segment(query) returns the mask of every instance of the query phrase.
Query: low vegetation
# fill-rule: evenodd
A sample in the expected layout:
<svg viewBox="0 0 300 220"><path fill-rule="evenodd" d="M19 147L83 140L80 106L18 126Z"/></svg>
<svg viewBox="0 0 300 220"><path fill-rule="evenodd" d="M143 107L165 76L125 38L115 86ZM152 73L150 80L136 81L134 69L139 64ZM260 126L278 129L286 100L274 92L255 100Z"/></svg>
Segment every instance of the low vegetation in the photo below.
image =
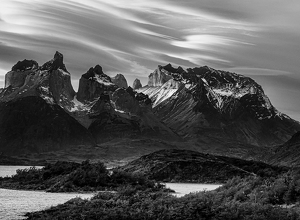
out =
<svg viewBox="0 0 300 220"><path fill-rule="evenodd" d="M184 219L241 220L295 220L300 219L300 169L274 169L263 164L246 164L242 161L239 166L253 174L246 176L236 176L227 181L223 186L213 191L193 193L180 198L175 197L161 184L154 180L150 180L140 173L128 173L119 169L109 170L101 163L92 164L87 161L80 163L61 162L46 165L43 169L32 168L23 170L18 170L16 176L0 178L0 187L20 189L46 190L52 192L91 191L100 191L92 199L88 200L77 198L71 200L64 204L56 206L46 210L26 214L28 219L98 219L111 220L116 219L125 220L153 220L157 219L174 220Z"/></svg>
<svg viewBox="0 0 300 220"><path fill-rule="evenodd" d="M141 190L136 188L130 188L126 187L115 193L99 193L90 200L84 200L79 198L73 199L64 204L43 211L27 214L28 219L98 219L109 220L116 219L123 220L127 219L136 220L154 220L158 219L171 220L191 219L234 220L295 220L300 219L300 211L298 201L300 201L300 177L293 172L289 172L273 178L253 176L244 178L236 177L228 181L225 185L214 191L194 193L178 198L167 193L150 189Z"/></svg>
<svg viewBox="0 0 300 220"><path fill-rule="evenodd" d="M49 164L41 169L37 169L34 167L28 168L30 169L17 170L17 174L11 177L0 178L0 187L5 188L16 189L39 190L45 190L49 192L70 192L89 191L112 190L118 190L119 187L123 188L129 186L142 190L143 189L155 189L159 190L163 188L163 185L159 184L152 180L149 180L143 176L138 174L132 174L122 171L109 171L101 162L94 164L89 163L89 161L85 161L80 164L71 162L58 162L54 164Z"/></svg>
<svg viewBox="0 0 300 220"><path fill-rule="evenodd" d="M153 180L165 182L183 182L206 183L224 183L231 178L238 176L243 177L252 176L271 177L288 171L288 168L268 165L262 162L254 161L249 161L241 159L222 156L211 155L193 151L173 149L171 150L161 150L141 157L117 169L132 173L139 173L144 175Z"/></svg>

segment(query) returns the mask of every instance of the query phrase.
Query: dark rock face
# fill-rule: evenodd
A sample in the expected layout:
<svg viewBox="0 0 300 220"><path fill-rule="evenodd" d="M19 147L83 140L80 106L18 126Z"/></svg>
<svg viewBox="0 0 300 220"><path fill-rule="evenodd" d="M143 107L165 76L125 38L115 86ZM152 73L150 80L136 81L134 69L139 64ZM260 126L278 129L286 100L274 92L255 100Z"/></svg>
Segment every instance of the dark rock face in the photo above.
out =
<svg viewBox="0 0 300 220"><path fill-rule="evenodd" d="M140 89L138 88L142 88L142 85L139 79L135 79L133 83L133 87L131 87L135 90Z"/></svg>
<svg viewBox="0 0 300 220"><path fill-rule="evenodd" d="M279 146L275 147L273 152L271 153L273 154L264 155L263 159L268 162L274 164L286 166L299 167L300 165L300 137L300 131L299 131L293 135L287 142Z"/></svg>
<svg viewBox="0 0 300 220"><path fill-rule="evenodd" d="M13 88L20 87L24 85L25 81L25 80L27 76L30 72L31 71L25 71L21 72L17 71L9 71L5 76L5 88L9 87L10 85Z"/></svg>
<svg viewBox="0 0 300 220"><path fill-rule="evenodd" d="M70 72L68 73L63 62L63 55L57 51L53 59L45 63L42 67L38 67L37 62L25 60L17 63L12 69L12 71L8 72L5 77L5 82L6 88L2 91L0 95L1 101L6 101L13 100L17 98L29 96L40 96L48 102L52 103L56 103L63 107L67 106L75 96L75 92L71 84Z"/></svg>
<svg viewBox="0 0 300 220"><path fill-rule="evenodd" d="M128 93L138 101L140 105L149 105L151 104L151 100L148 95L145 95L145 94L134 91L134 89L130 87L129 86L126 90Z"/></svg>
<svg viewBox="0 0 300 220"><path fill-rule="evenodd" d="M105 92L111 92L115 91L118 87L117 85L113 84L110 77L103 73L102 68L100 65L96 65L94 68L90 68L87 73L83 74L79 82L79 87L77 95L77 99L82 102L91 101L93 101L98 98Z"/></svg>
<svg viewBox="0 0 300 220"><path fill-rule="evenodd" d="M102 109L102 112L97 111L98 113L93 115L94 120L92 124L90 125L89 130L97 140L99 142L107 141L118 138L129 138L133 139L140 138L157 138L179 140L178 136L171 130L159 121L152 111L151 106L151 101L147 95L135 92L131 87L126 88L118 88L109 96L107 96L107 101L111 96L110 103L108 100L105 104L106 108L100 107L103 106L104 100L100 102L98 101L99 105L96 109Z"/></svg>
<svg viewBox="0 0 300 220"><path fill-rule="evenodd" d="M112 82L117 85L117 86L121 88L125 88L125 90L128 86L126 78L125 79L124 75L120 74L118 74L114 77L111 77Z"/></svg>
<svg viewBox="0 0 300 220"><path fill-rule="evenodd" d="M94 68L92 67L87 71L88 72L82 75L82 77L86 79L91 79L95 77L97 75L101 76L102 79L104 79L104 81L111 82L111 81L110 77L109 77L103 73L103 69L102 68L100 65L96 65Z"/></svg>
<svg viewBox="0 0 300 220"><path fill-rule="evenodd" d="M112 101L115 105L115 109L127 112L129 112L132 114L141 115L145 109L143 109L149 107L147 108L151 109L151 101L148 96L142 93L138 93L134 91L131 87L126 88L128 89L121 88L117 89L112 95Z"/></svg>
<svg viewBox="0 0 300 220"><path fill-rule="evenodd" d="M33 60L29 60L25 59L22 61L18 61L17 64L16 64L12 67L12 71L25 71L37 69L39 66L37 62Z"/></svg>
<svg viewBox="0 0 300 220"><path fill-rule="evenodd" d="M111 141L111 140L131 138L133 139L141 136L141 133L140 126L138 118L125 117L121 117L120 115L110 112L106 111L102 111L101 113L94 116L94 120L95 119L88 129L92 134L95 139L96 139L97 143L101 143Z"/></svg>
<svg viewBox="0 0 300 220"><path fill-rule="evenodd" d="M1 141L0 151L8 155L14 155L24 153L36 153L63 149L80 145L93 145L93 139L86 129L80 125L77 121L66 113L62 108L57 105L48 105L42 98L31 96L8 102L0 103L0 143Z"/></svg>
<svg viewBox="0 0 300 220"><path fill-rule="evenodd" d="M300 131L298 131L298 132L294 134L290 140L285 144L287 144L291 145L292 144L299 144L300 146Z"/></svg>
<svg viewBox="0 0 300 220"><path fill-rule="evenodd" d="M26 60L26 59L22 61L18 61L12 68L12 70L5 75L5 88L9 87L10 86L13 88L20 87L24 85L27 75L31 73L39 67L37 62L33 60Z"/></svg>
<svg viewBox="0 0 300 220"><path fill-rule="evenodd" d="M112 101L115 105L115 108L122 111L129 112L135 114L140 114L140 110L139 103L134 97L135 96L130 95L124 88L118 88L112 95Z"/></svg>
<svg viewBox="0 0 300 220"><path fill-rule="evenodd" d="M280 113L275 109L261 87L253 79L237 74L213 69L206 66L202 67L184 70L181 67L175 68L169 64L166 66L159 66L157 70L150 74L148 86L138 90L148 95L152 100L154 111L161 120L180 135L192 140L210 139L212 141L220 138L220 140L235 141L260 146L270 146L282 143L290 138L300 127L299 123ZM164 79L173 78L161 86L157 87L155 75L164 75Z"/></svg>
<svg viewBox="0 0 300 220"><path fill-rule="evenodd" d="M41 67L34 61L24 61L18 62L6 76L6 83L7 87L2 90L0 94L0 110L1 114L0 119L1 126L0 131L0 141L1 143L0 150L6 154L16 155L21 153L42 152L65 149L73 146L93 144L93 138L89 132L73 118L63 110L68 108L74 97L75 93L71 84L70 74L67 71L63 62L63 55L56 51L54 58Z"/></svg>
<svg viewBox="0 0 300 220"><path fill-rule="evenodd" d="M41 70L47 70L51 71L59 69L63 70L64 72L68 72L64 63L63 62L63 56L60 52L56 51L56 52L53 59L47 62L41 66Z"/></svg>
<svg viewBox="0 0 300 220"><path fill-rule="evenodd" d="M63 107L65 105L73 99L75 95L75 92L72 86L71 81L70 75L65 74L58 70L53 70L52 73L49 78L49 85L50 91L52 94L57 103Z"/></svg>

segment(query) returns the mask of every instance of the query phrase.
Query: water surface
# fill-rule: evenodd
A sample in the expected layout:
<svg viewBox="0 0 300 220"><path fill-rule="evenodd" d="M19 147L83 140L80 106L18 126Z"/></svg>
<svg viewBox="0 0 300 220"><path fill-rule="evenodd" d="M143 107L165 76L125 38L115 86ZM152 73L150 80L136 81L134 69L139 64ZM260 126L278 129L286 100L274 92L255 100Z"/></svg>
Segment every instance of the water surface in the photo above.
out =
<svg viewBox="0 0 300 220"><path fill-rule="evenodd" d="M33 166L12 166L0 165L0 177L12 176L12 175L16 174L16 170L21 169L28 169ZM44 166L36 166L36 168L41 168Z"/></svg>
<svg viewBox="0 0 300 220"><path fill-rule="evenodd" d="M76 193L48 193L41 191L33 191L15 190L1 189L0 187L0 219L6 220L15 219L24 219L24 213L29 212L37 211L49 208L56 205L64 203L69 200L73 198L80 197L84 199L90 198L94 195L91 193L82 194ZM9 176L16 174L16 169L21 169L30 168L30 166L0 166L0 176L4 177ZM36 168L42 168L41 166Z"/></svg>
<svg viewBox="0 0 300 220"><path fill-rule="evenodd" d="M42 210L49 208L56 205L64 203L69 200L76 197L80 197L84 199L90 198L94 195L91 193L84 194L72 193L48 193L40 191L9 190L0 188L0 219L24 219L24 215L26 212L30 212ZM184 183L166 183L166 187L170 188L176 191L173 195L180 197L192 192L195 192L207 190L207 191L215 189L222 185L212 184ZM9 176L16 174L16 169L21 169L30 168L30 166L0 166L0 176L4 177ZM42 168L41 166L36 168Z"/></svg>
<svg viewBox="0 0 300 220"><path fill-rule="evenodd" d="M165 183L166 187L171 189L175 190L175 191L174 195L180 197L193 192L206 191L214 190L215 189L221 186L222 185L216 184L209 184L191 183Z"/></svg>
<svg viewBox="0 0 300 220"><path fill-rule="evenodd" d="M14 190L0 189L0 219L24 219L24 213L29 212L37 211L49 208L56 205L64 203L69 200L73 198L80 197L84 199L91 198L94 194L64 193L48 193L40 191L32 191Z"/></svg>

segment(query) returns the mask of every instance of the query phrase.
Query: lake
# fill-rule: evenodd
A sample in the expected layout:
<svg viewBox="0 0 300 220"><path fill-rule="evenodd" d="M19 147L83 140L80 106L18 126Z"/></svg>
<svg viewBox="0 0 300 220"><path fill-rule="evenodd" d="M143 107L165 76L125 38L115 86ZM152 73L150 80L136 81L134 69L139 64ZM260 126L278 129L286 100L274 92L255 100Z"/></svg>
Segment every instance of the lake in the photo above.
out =
<svg viewBox="0 0 300 220"><path fill-rule="evenodd" d="M175 193L172 195L179 197L183 196L192 192L207 191L213 190L216 189L222 185L214 184L208 184L190 183L165 183L166 187L171 189L175 190Z"/></svg>
<svg viewBox="0 0 300 220"><path fill-rule="evenodd" d="M27 212L37 211L45 209L60 204L64 203L69 200L73 198L80 197L84 199L92 198L93 194L91 193L82 194L78 193L48 193L40 191L31 191L0 189L0 219L24 219L23 215ZM30 166L0 166L0 176L4 177L9 176L16 174L16 169L21 169L30 168ZM42 168L41 166L36 168Z"/></svg>
<svg viewBox="0 0 300 220"><path fill-rule="evenodd" d="M16 174L16 170L21 169L31 168L29 167L31 166L10 166L0 165L0 176L2 177L11 176L15 174ZM42 166L34 166L37 168L42 168Z"/></svg>
<svg viewBox="0 0 300 220"><path fill-rule="evenodd" d="M40 191L9 190L0 188L0 219L24 219L23 215L27 212L39 211L56 205L64 203L69 200L76 197L80 197L84 199L92 198L93 194L91 193L84 194L72 193L48 193ZM173 194L179 197L183 196L188 193L206 190L213 190L217 188L222 185L210 184L205 184L183 183L166 183L166 187L171 188L177 192ZM16 174L16 169L20 169L31 168L28 166L0 166L0 176L4 177L9 176Z"/></svg>
<svg viewBox="0 0 300 220"><path fill-rule="evenodd" d="M32 191L14 190L0 189L0 219L24 219L23 215L27 212L42 210L60 204L64 203L69 200L73 198L80 197L84 199L92 198L93 194L63 193L48 193L40 191Z"/></svg>

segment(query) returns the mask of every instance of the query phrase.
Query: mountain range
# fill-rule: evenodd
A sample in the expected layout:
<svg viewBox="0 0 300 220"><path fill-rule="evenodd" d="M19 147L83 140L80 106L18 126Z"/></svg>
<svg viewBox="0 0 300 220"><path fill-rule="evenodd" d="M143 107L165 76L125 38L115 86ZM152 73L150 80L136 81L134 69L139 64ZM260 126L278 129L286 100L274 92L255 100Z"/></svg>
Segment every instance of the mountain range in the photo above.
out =
<svg viewBox="0 0 300 220"><path fill-rule="evenodd" d="M276 164L276 158L281 158L288 164L290 159L286 152L288 147L300 128L300 123L277 110L265 94L262 87L249 77L221 70L216 70L207 66L184 69L180 67L175 68L170 64L163 66L159 65L150 75L146 86L142 86L137 78L129 88L125 78L121 73L112 78L105 74L101 66L97 65L88 69L80 78L78 92L74 91L71 82L71 75L64 64L62 53L56 52L54 58L40 66L35 60L25 60L17 62L5 76L5 88L0 90L0 152L5 155L16 156L34 154L47 155L51 152L67 152L72 151L72 157L80 157L83 149L88 149L89 153L97 157L96 151L106 158L113 158L119 160L135 157L161 149L168 149L175 148L236 157L269 161ZM289 149L296 149L294 144Z"/></svg>

